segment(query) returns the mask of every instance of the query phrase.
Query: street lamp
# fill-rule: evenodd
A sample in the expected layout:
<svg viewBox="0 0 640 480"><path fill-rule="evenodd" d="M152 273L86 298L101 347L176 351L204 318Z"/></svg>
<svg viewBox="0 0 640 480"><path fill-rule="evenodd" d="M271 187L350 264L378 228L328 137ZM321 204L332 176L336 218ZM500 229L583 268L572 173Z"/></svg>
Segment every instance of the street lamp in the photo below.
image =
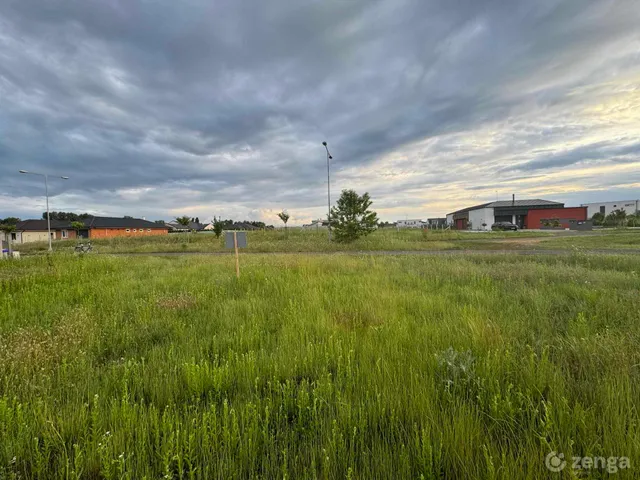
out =
<svg viewBox="0 0 640 480"><path fill-rule="evenodd" d="M333 157L330 154L326 141L323 141L322 143L326 150L327 158L327 177L328 181L327 185L328 197L328 238L330 242L331 240L330 208L330 161Z"/></svg>
<svg viewBox="0 0 640 480"><path fill-rule="evenodd" d="M19 173L24 174L29 174L43 176L45 183L46 208L47 214L47 223L48 237L49 251L52 251L51 229L50 226L49 202L48 197L48 174L46 174L35 172L31 172L23 170L19 170ZM55 176L56 178L60 178L66 180L70 178L66 176Z"/></svg>

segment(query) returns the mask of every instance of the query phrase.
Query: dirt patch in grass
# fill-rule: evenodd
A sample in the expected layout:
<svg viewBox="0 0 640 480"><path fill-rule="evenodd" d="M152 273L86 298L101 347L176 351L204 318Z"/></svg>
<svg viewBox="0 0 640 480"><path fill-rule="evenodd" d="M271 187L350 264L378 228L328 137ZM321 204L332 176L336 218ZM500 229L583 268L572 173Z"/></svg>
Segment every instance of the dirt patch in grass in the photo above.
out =
<svg viewBox="0 0 640 480"><path fill-rule="evenodd" d="M341 310L332 312L331 316L334 323L338 326L349 330L356 329L379 326L383 323L382 318L373 310L368 309L358 310L350 310Z"/></svg>
<svg viewBox="0 0 640 480"><path fill-rule="evenodd" d="M164 309L175 310L182 310L190 308L196 305L197 301L195 297L191 295L183 293L179 294L160 298L155 302L157 306Z"/></svg>

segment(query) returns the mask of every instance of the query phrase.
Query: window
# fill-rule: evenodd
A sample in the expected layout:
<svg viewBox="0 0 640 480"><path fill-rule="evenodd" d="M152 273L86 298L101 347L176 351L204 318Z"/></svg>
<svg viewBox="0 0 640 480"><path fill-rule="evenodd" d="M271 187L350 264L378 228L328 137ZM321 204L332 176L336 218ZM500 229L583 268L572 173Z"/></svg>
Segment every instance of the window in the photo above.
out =
<svg viewBox="0 0 640 480"><path fill-rule="evenodd" d="M130 232L130 229L127 228L125 231L128 233Z"/></svg>
<svg viewBox="0 0 640 480"><path fill-rule="evenodd" d="M64 239L68 238L68 231L66 230L62 230L62 238Z"/></svg>
<svg viewBox="0 0 640 480"><path fill-rule="evenodd" d="M599 208L601 214L605 214L605 206L600 206L600 210Z"/></svg>
<svg viewBox="0 0 640 480"><path fill-rule="evenodd" d="M147 232L151 232L151 229L149 228L148 227Z"/></svg>
<svg viewBox="0 0 640 480"><path fill-rule="evenodd" d="M11 240L14 241L17 239L16 233L11 233Z"/></svg>
<svg viewBox="0 0 640 480"><path fill-rule="evenodd" d="M133 229L133 231L135 234L137 230L135 229Z"/></svg>

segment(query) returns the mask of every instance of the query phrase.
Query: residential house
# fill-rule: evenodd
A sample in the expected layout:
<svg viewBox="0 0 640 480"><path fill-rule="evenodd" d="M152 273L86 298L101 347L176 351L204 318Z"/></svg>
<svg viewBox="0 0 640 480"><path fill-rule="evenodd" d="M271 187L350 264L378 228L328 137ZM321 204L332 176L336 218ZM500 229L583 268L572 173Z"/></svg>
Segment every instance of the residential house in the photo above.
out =
<svg viewBox="0 0 640 480"><path fill-rule="evenodd" d="M426 225L425 224L421 219L407 219L403 220L398 220L396 223L396 227L399 228L422 228Z"/></svg>
<svg viewBox="0 0 640 480"><path fill-rule="evenodd" d="M183 225L174 220L170 222L165 222L166 227L167 227L169 232L174 233L184 233L194 231L199 232L197 231L202 231L207 230L208 225L197 222L191 222L187 225Z"/></svg>
<svg viewBox="0 0 640 480"><path fill-rule="evenodd" d="M21 244L40 241L44 242L48 242L48 222L44 219L35 219L31 220L25 220L17 223L15 232L10 233L13 244ZM71 222L66 221L50 220L51 240L71 239L76 238L76 231L71 227Z"/></svg>
<svg viewBox="0 0 640 480"><path fill-rule="evenodd" d="M314 220L309 224L304 224L302 227L303 230L314 230L327 229L330 223L326 220L320 219L316 219L318 220Z"/></svg>
<svg viewBox="0 0 640 480"><path fill-rule="evenodd" d="M442 217L444 218L429 218L427 221L427 226L430 228L442 228L446 227L447 223L447 221L446 217Z"/></svg>
<svg viewBox="0 0 640 480"><path fill-rule="evenodd" d="M120 237L144 236L165 235L169 234L167 225L130 217L102 217L92 216L83 221L87 229L89 239ZM82 230L80 236L84 236Z"/></svg>
<svg viewBox="0 0 640 480"><path fill-rule="evenodd" d="M234 230L241 231L239 230L245 231L249 231L260 230L260 228L250 224L242 222L235 222L229 226L224 226L224 230L230 231Z"/></svg>

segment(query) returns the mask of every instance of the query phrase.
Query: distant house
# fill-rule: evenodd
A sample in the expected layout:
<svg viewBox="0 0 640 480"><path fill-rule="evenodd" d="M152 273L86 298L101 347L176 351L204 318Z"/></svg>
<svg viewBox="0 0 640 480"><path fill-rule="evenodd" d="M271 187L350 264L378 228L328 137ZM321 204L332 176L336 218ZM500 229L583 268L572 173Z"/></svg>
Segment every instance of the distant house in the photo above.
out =
<svg viewBox="0 0 640 480"><path fill-rule="evenodd" d="M166 235L169 229L164 225L140 219L126 217L122 218L112 217L100 217L92 216L83 220L84 228L77 232L68 221L51 220L51 240L62 240L80 238L88 238L92 239L101 238L159 235ZM12 243L19 244L34 242L48 242L47 220L27 220L20 222L16 225L16 231L11 234Z"/></svg>
<svg viewBox="0 0 640 480"><path fill-rule="evenodd" d="M16 231L10 234L12 243L17 244L21 244L41 241L48 242L48 229L47 220L42 219L34 220L23 220L16 224ZM51 240L71 239L76 238L76 232L72 227L70 222L66 221L50 220Z"/></svg>
<svg viewBox="0 0 640 480"><path fill-rule="evenodd" d="M260 230L260 228L250 224L242 222L235 222L229 226L225 226L223 230L244 230L249 231Z"/></svg>
<svg viewBox="0 0 640 480"><path fill-rule="evenodd" d="M169 232L174 233L182 233L186 232L197 231L195 232L206 230L208 225L197 222L191 222L187 225L183 225L175 221L170 222L166 222L165 225L168 229Z"/></svg>
<svg viewBox="0 0 640 480"><path fill-rule="evenodd" d="M431 218L427 219L427 225L431 228L441 228L446 226L447 224L447 219L448 218L445 217L441 218Z"/></svg>
<svg viewBox="0 0 640 480"><path fill-rule="evenodd" d="M405 220L398 220L396 223L396 227L399 228L422 228L426 225L425 224L422 220L418 219L409 219Z"/></svg>
<svg viewBox="0 0 640 480"><path fill-rule="evenodd" d="M141 236L165 235L169 232L166 225L145 220L128 217L118 218L120 217L98 217L94 216L86 219L83 222L87 228L89 239L102 238Z"/></svg>
<svg viewBox="0 0 640 480"><path fill-rule="evenodd" d="M301 227L305 230L314 230L327 229L330 223L326 220L318 219L317 220L313 220L310 224L305 224Z"/></svg>

